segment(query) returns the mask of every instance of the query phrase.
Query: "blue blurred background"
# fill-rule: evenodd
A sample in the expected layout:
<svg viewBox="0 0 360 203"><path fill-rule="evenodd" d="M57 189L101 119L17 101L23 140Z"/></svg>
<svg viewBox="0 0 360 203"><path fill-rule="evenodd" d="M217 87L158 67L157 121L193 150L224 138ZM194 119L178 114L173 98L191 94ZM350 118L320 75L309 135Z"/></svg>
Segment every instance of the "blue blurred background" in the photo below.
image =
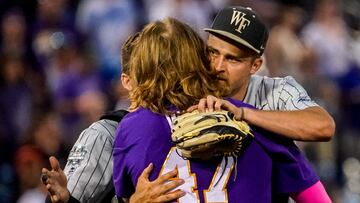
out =
<svg viewBox="0 0 360 203"><path fill-rule="evenodd" d="M43 202L46 190L39 180L41 167L48 167L47 156L52 155L58 156L63 167L69 151L80 132L107 110L125 108L129 105L126 92L118 81L121 72L120 59L120 49L125 39L148 22L168 16L176 17L190 24L206 39L203 28L209 26L217 11L227 5L250 6L260 14L270 28L270 35L265 54L265 63L258 74L273 76L281 76L292 75L299 83L303 85L313 99L328 110L335 119L337 124L336 136L332 141L324 143L298 143L319 174L333 201L337 203L351 203L360 202L360 23L360 0L305 0L299 1L281 0L78 0L0 0L0 161L0 202Z"/></svg>

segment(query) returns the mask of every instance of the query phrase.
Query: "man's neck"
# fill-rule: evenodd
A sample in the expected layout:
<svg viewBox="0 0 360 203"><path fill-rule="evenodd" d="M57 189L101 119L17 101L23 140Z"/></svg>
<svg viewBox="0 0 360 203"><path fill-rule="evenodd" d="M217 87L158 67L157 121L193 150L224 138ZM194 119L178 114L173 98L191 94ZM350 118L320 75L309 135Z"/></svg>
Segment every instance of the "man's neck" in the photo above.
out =
<svg viewBox="0 0 360 203"><path fill-rule="evenodd" d="M232 99L241 100L239 101L244 101L247 91L249 83L250 82L246 83L246 85L242 86L240 89L234 90L233 94L230 96Z"/></svg>

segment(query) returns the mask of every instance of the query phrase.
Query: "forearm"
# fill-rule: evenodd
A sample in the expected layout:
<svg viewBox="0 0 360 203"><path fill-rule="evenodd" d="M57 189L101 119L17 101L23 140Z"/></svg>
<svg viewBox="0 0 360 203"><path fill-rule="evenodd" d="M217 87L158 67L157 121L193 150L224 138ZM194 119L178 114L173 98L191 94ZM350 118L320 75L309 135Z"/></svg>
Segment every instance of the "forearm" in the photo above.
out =
<svg viewBox="0 0 360 203"><path fill-rule="evenodd" d="M324 187L320 181L319 181L312 186L298 193L294 193L290 195L293 200L297 203L330 203L332 202L326 191Z"/></svg>
<svg viewBox="0 0 360 203"><path fill-rule="evenodd" d="M295 140L304 141L327 141L331 139L334 134L335 128L335 124L331 116L324 110L320 107L310 107L304 110L286 111L270 111L260 110L245 108L244 113L243 119L251 124L265 129Z"/></svg>

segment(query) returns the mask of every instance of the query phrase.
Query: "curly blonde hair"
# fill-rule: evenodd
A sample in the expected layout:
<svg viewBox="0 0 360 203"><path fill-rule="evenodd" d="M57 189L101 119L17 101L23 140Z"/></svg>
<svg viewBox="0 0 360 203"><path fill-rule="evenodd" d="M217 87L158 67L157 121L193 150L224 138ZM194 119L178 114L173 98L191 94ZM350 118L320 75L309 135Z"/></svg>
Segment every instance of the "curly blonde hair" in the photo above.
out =
<svg viewBox="0 0 360 203"><path fill-rule="evenodd" d="M130 99L132 102L130 109L135 109L141 106L147 108L156 113L169 114L169 105L173 105L179 110L185 110L192 105L197 104L200 99L208 95L220 96L225 94L228 88L220 86L219 82L216 78L216 71L210 67L210 64L207 56L206 45L199 35L188 25L173 18L167 18L163 20L150 23L143 28L138 37L133 47L129 63L130 77L134 82L135 87L130 93Z"/></svg>
<svg viewBox="0 0 360 203"><path fill-rule="evenodd" d="M121 48L121 59L122 73L129 75L129 63L134 44L136 44L136 40L138 39L140 33L138 32L137 32L132 35L130 35L124 43L122 47Z"/></svg>

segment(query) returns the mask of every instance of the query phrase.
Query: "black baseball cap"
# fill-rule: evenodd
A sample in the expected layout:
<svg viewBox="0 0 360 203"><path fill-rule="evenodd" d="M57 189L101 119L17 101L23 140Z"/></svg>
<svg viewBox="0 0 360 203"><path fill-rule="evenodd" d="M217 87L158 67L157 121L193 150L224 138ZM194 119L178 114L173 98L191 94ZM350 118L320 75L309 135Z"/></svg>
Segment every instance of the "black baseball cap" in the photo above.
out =
<svg viewBox="0 0 360 203"><path fill-rule="evenodd" d="M264 51L268 37L268 29L257 14L249 7L233 6L235 7L227 7L219 11L212 24L211 28L204 28L205 31L216 36L219 36L227 38L247 47L252 50L261 55Z"/></svg>

